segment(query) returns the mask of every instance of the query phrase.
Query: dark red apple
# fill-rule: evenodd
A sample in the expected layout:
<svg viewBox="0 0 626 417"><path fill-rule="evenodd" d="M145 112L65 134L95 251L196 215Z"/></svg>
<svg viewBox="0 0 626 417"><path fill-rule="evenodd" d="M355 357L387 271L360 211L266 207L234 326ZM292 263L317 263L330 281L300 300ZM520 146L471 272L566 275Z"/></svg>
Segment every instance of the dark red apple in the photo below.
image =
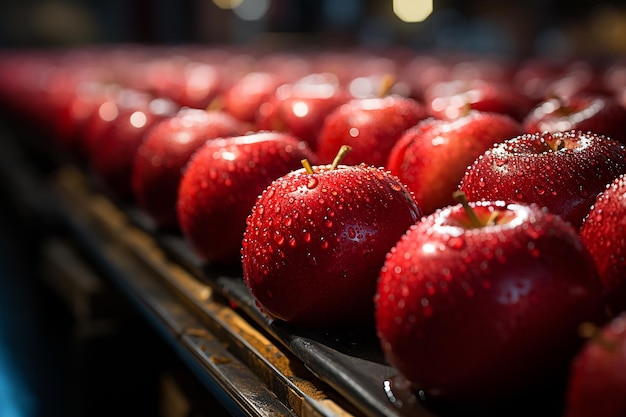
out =
<svg viewBox="0 0 626 417"><path fill-rule="evenodd" d="M209 139L241 135L248 131L249 126L223 111L210 111L188 108L183 108L175 115L160 122L150 130L138 148L133 165L131 177L134 199L140 209L150 216L158 228L174 230L178 229L176 206L178 188L183 169L194 152Z"/></svg>
<svg viewBox="0 0 626 417"><path fill-rule="evenodd" d="M618 142L604 136L576 131L535 134L525 134L495 145L475 160L465 173L460 185L470 201L490 201L503 200L509 202L536 203L561 216L578 228L589 211L597 195L602 192L607 184L626 171L626 148Z"/></svg>
<svg viewBox="0 0 626 417"><path fill-rule="evenodd" d="M274 132L261 132L242 136L211 140L202 145L194 154L187 165L180 183L177 206L178 219L182 233L203 261L219 264L231 264L240 263L242 238L246 225L246 220L258 195L274 180L283 175L302 166L300 161L305 158L315 164L316 157L306 143L289 134Z"/></svg>
<svg viewBox="0 0 626 417"><path fill-rule="evenodd" d="M529 133L539 133L544 131L555 132L559 131L578 130L605 135L615 140L626 143L626 110L614 97L606 95L579 95L558 98L550 98L543 101L534 107L525 118L523 122L525 131Z"/></svg>
<svg viewBox="0 0 626 417"><path fill-rule="evenodd" d="M268 317L299 325L321 327L373 323L373 301L378 273L384 261L385 255L405 231L420 218L421 212L405 187L384 169L365 165L342 165L330 164L299 169L277 179L259 196L248 219L242 247L242 263L244 280L261 309Z"/></svg>
<svg viewBox="0 0 626 417"><path fill-rule="evenodd" d="M626 177L622 175L610 183L603 192L599 194L589 214L584 220L580 231L581 239L589 250L597 266L605 295L609 306L615 314L626 310Z"/></svg>
<svg viewBox="0 0 626 417"><path fill-rule="evenodd" d="M429 214L440 208L454 203L452 195L457 188L467 167L480 155L496 143L521 135L523 132L521 124L506 114L471 111L455 120L444 120L431 118L421 121L415 127L408 129L392 149L386 167L402 181L412 192L424 214Z"/></svg>
<svg viewBox="0 0 626 417"><path fill-rule="evenodd" d="M559 217L535 205L507 204L503 202L465 203L466 208L459 204L442 209L424 218L410 229L391 250L381 271L376 298L376 324L383 351L388 361L409 383L416 395L433 405L469 411L498 408L515 398L529 402L547 395L557 381L565 381L569 363L581 344L577 329L582 321L601 323L606 319L596 270L592 260L573 228Z"/></svg>
<svg viewBox="0 0 626 417"><path fill-rule="evenodd" d="M319 134L317 152L322 163L330 163L342 145L347 145L353 148L351 153L347 155L343 163L348 164L355 164L364 163L382 167L386 164L390 151L406 130L413 126L426 117L426 111L420 103L413 99L395 95L390 95L383 97L375 98L353 99L336 109L328 115Z"/></svg>
<svg viewBox="0 0 626 417"><path fill-rule="evenodd" d="M132 108L120 109L119 114L107 125L103 127L103 132L90 146L88 158L88 164L95 178L113 198L122 201L131 201L133 197L133 190L131 184L131 179L134 162L137 151L147 133L154 126L165 118L173 116L178 111L178 106L173 101L161 98L154 98L139 106Z"/></svg>
<svg viewBox="0 0 626 417"><path fill-rule="evenodd" d="M572 362L569 381L567 386L564 417L621 417L626 415L626 352L626 311L599 328L588 324L582 328L587 334L588 340Z"/></svg>
<svg viewBox="0 0 626 417"><path fill-rule="evenodd" d="M329 73L316 73L310 74L291 84L284 84L277 88L274 95L259 106L255 122L258 129L263 130L275 130L288 132L307 142L312 149L316 150L318 145L320 131L325 118L334 110L349 99L349 95L339 83L337 77ZM336 155L338 149L334 149Z"/></svg>

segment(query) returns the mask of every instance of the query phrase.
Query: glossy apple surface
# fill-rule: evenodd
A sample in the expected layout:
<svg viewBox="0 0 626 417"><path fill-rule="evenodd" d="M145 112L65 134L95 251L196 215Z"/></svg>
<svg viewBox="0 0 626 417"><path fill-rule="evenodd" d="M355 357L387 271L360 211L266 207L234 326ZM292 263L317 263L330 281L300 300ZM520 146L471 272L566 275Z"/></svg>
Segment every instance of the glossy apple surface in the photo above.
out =
<svg viewBox="0 0 626 417"><path fill-rule="evenodd" d="M289 134L274 132L263 132L241 136L208 141L195 152L185 169L179 188L177 210L181 231L203 261L221 264L239 264L241 255L240 251L247 218L258 195L275 179L301 167L301 159L307 159L315 164L316 157L306 143Z"/></svg>
<svg viewBox="0 0 626 417"><path fill-rule="evenodd" d="M481 154L495 144L522 134L523 130L519 122L504 114L472 111L454 120L446 120L430 118L424 120L405 132L392 149L386 167L402 181L412 192L424 214L429 214L437 209L454 203L452 195L457 188L467 167Z"/></svg>
<svg viewBox="0 0 626 417"><path fill-rule="evenodd" d="M131 201L133 197L133 190L131 184L132 173L135 157L138 149L150 129L165 118L173 116L179 107L173 102L166 99L152 98L146 103L134 108L120 109L119 114L113 119L109 125L103 127L103 133L91 144L90 155L87 154L89 166L96 179L113 198L122 201Z"/></svg>
<svg viewBox="0 0 626 417"><path fill-rule="evenodd" d="M626 312L617 316L600 328L590 329L589 339L572 363L566 397L564 417L584 417L588 416L603 417L618 417L626 415L626 376Z"/></svg>
<svg viewBox="0 0 626 417"><path fill-rule="evenodd" d="M307 142L312 149L316 150L318 146L319 136L325 118L334 110L349 99L349 95L340 84L336 76L328 73L313 73L292 83L282 85L276 89L275 93L259 107L255 121L257 128L261 130L275 130L288 132ZM335 155L339 149L335 149Z"/></svg>
<svg viewBox="0 0 626 417"><path fill-rule="evenodd" d="M589 214L584 220L580 233L582 241L590 251L598 269L604 292L607 298L608 305L615 314L626 310L626 177L622 175L609 184L606 189L599 194Z"/></svg>
<svg viewBox="0 0 626 417"><path fill-rule="evenodd" d="M236 119L229 114L222 111L207 111L189 108L183 108L174 116L161 121L151 129L137 150L133 165L131 177L134 198L139 208L150 216L158 228L174 230L178 229L176 205L179 184L183 169L195 151L208 140L220 137L236 136L246 133L248 125Z"/></svg>
<svg viewBox="0 0 626 417"><path fill-rule="evenodd" d="M390 252L382 269L376 297L376 326L385 357L427 402L479 409L489 409L518 397L530 402L543 391L554 389L553 382L565 379L565 370L580 345L577 327L582 321L603 322L605 316L597 274L592 260L574 229L560 218L534 205L506 204L502 202L470 203L481 224L476 226L461 204L438 210L411 227Z"/></svg>
<svg viewBox="0 0 626 417"><path fill-rule="evenodd" d="M613 97L606 95L576 95L560 98L553 98L547 99L536 105L525 118L523 122L525 131L529 133L537 133L545 131L554 132L560 131L577 130L605 135L615 140L626 143L626 125L624 121L626 117L626 109Z"/></svg>
<svg viewBox="0 0 626 417"><path fill-rule="evenodd" d="M378 274L386 254L408 227L421 216L421 212L406 189L397 179L381 168L362 165L355 166L341 165L336 167L321 165L312 168L313 172L309 173L304 169L294 171L274 181L259 197L248 219L242 247L242 263L244 280L261 309L269 317L293 324L315 327L373 323L373 300Z"/></svg>
<svg viewBox="0 0 626 417"><path fill-rule="evenodd" d="M626 148L618 142L603 136L577 131L534 134L525 134L508 140L494 146L478 157L465 173L460 185L470 201L490 201L503 200L509 202L536 203L547 208L579 228L597 196L607 184L626 171Z"/></svg>
<svg viewBox="0 0 626 417"><path fill-rule="evenodd" d="M328 115L324 122L319 138L317 152L322 162L327 163L331 162L342 145L352 146L352 152L348 154L343 162L347 164L357 164L364 163L382 167L386 164L390 151L406 130L413 126L426 117L426 111L420 103L412 99L394 95L377 98L354 99L347 102Z"/></svg>

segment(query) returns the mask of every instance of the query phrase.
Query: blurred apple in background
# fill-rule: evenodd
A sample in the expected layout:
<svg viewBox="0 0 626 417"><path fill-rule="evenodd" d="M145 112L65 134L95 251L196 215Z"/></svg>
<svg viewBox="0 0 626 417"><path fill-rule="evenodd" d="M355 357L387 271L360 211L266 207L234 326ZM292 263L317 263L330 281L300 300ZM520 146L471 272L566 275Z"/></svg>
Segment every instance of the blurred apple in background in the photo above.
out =
<svg viewBox="0 0 626 417"><path fill-rule="evenodd" d="M182 173L192 154L208 140L217 138L242 135L249 130L249 125L222 111L208 111L183 107L177 114L158 123L150 130L137 150L132 170L131 178L134 198L138 206L151 217L157 227L163 229L178 230L176 207L178 188Z"/></svg>
<svg viewBox="0 0 626 417"><path fill-rule="evenodd" d="M342 160L346 165L363 163L383 167L387 163L387 159L392 148L404 133L408 129L427 117L425 108L414 99L395 95L391 95L383 97L358 99L353 99L342 105L329 114L325 120L320 133L316 150L322 163L330 163L342 145L349 145L353 150Z"/></svg>
<svg viewBox="0 0 626 417"><path fill-rule="evenodd" d="M495 144L517 136L523 133L521 124L506 114L474 111L470 111L454 120L426 119L406 131L392 149L386 167L402 181L412 192L424 214L429 214L437 209L454 203L452 195L457 189L466 169L480 155Z"/></svg>
<svg viewBox="0 0 626 417"><path fill-rule="evenodd" d="M345 88L341 86L337 77L330 73L312 73L292 83L281 85L269 99L260 105L255 122L258 130L274 130L288 132L307 142L313 150L318 150L319 134L326 117L334 110L350 98ZM335 149L334 154L339 150Z"/></svg>

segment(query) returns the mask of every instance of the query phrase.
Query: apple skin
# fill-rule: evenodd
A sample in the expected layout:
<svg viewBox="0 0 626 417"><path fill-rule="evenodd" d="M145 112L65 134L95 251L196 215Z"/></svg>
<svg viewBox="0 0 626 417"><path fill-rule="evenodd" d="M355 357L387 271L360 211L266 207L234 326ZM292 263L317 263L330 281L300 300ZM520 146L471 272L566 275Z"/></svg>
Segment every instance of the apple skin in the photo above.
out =
<svg viewBox="0 0 626 417"><path fill-rule="evenodd" d="M260 132L241 136L208 141L195 152L186 167L179 188L177 210L180 227L183 235L192 246L201 260L209 263L234 265L240 263L241 245L247 217L259 194L275 179L302 166L300 161L306 158L312 163L316 163L316 156L305 143L294 136L285 133L271 132Z"/></svg>
<svg viewBox="0 0 626 417"><path fill-rule="evenodd" d="M626 354L626 312L623 312L602 327L595 329L596 333L592 335L572 362L566 394L564 417L621 417L626 415Z"/></svg>
<svg viewBox="0 0 626 417"><path fill-rule="evenodd" d="M622 175L607 185L606 189L599 194L589 213L585 218L580 230L581 239L589 250L596 264L604 292L610 309L616 314L626 310L626 263L624 259L626 255L626 176Z"/></svg>
<svg viewBox="0 0 626 417"><path fill-rule="evenodd" d="M242 135L248 131L249 125L222 111L208 111L190 108L182 108L177 114L158 123L149 131L137 150L133 164L131 179L135 203L154 221L156 229L179 231L176 210L179 183L182 175L182 171L194 152L208 140L217 138Z"/></svg>
<svg viewBox="0 0 626 417"><path fill-rule="evenodd" d="M314 173L310 174L303 168L276 179L258 198L248 218L242 246L242 263L244 280L262 311L270 318L296 325L311 327L332 327L346 325L372 325L374 311L373 300L378 274L387 252L407 229L421 217L421 211L406 188L384 169L363 165L340 165L333 169L331 165L320 165L313 167Z"/></svg>
<svg viewBox="0 0 626 417"><path fill-rule="evenodd" d="M327 116L323 124L318 140L317 152L322 163L330 163L342 145L352 146L352 150L343 161L346 165L364 163L382 167L386 163L392 148L404 133L408 129L427 117L425 108L416 100L395 95L376 98L353 99L342 105Z"/></svg>
<svg viewBox="0 0 626 417"><path fill-rule="evenodd" d="M121 109L117 117L104 127L103 134L92 143L88 160L89 166L98 183L103 186L106 191L111 197L120 201L132 201L134 196L131 184L133 165L137 151L147 133L155 125L166 118L174 115L178 111L178 106L170 100L158 98L154 98L144 105L135 108Z"/></svg>
<svg viewBox="0 0 626 417"><path fill-rule="evenodd" d="M259 107L265 102L270 100L270 98L281 84L279 77L268 72L256 71L247 74L238 79L228 88L224 92L221 96L223 104L223 109L240 120L251 123L255 123Z"/></svg>
<svg viewBox="0 0 626 417"><path fill-rule="evenodd" d="M480 410L499 406L519 395L533 393L523 399L538 398L541 392L554 389L553 381L564 380L568 364L580 345L577 328L582 321L601 323L606 320L597 274L592 260L573 228L559 217L534 205L508 204L501 202L470 203L479 218L486 218L494 212L500 212L500 222L482 227L472 227L465 209L460 205L446 207L424 218L410 229L390 251L382 268L376 296L376 327L383 351L388 361L428 403Z"/></svg>
<svg viewBox="0 0 626 417"><path fill-rule="evenodd" d="M579 94L560 98L549 98L536 105L528 114L523 121L524 128L527 133L539 133L545 131L553 132L573 130L587 131L607 136L622 143L626 143L626 109L622 107L616 98L606 95L588 95Z"/></svg>
<svg viewBox="0 0 626 417"><path fill-rule="evenodd" d="M519 122L505 114L471 111L455 120L444 120L432 118L425 119L405 132L392 149L387 162L386 167L394 174L414 193L414 197L424 214L429 214L440 208L454 203L452 195L457 188L467 167L479 156L496 143L521 135L523 130Z"/></svg>
<svg viewBox="0 0 626 417"><path fill-rule="evenodd" d="M340 84L336 76L328 73L312 73L290 84L284 84L277 88L274 94L259 106L255 121L257 129L264 130L275 130L288 132L307 142L312 149L316 150L318 146L319 136L325 118L333 111L351 98L347 92ZM334 151L335 155L339 148Z"/></svg>
<svg viewBox="0 0 626 417"><path fill-rule="evenodd" d="M466 108L486 112L492 112L506 114L517 120L521 120L525 116L532 106L532 102L526 97L516 91L507 83L491 80L485 80L484 79L457 79L445 81L434 84L427 88L424 94L424 101L429 115L442 119L455 119L464 113Z"/></svg>
<svg viewBox="0 0 626 417"><path fill-rule="evenodd" d="M470 201L492 201L501 200L509 202L536 203L547 208L579 228L598 194L603 191L606 185L626 171L626 148L618 142L604 136L578 131L532 134L524 134L495 145L478 157L466 171L460 184L460 188ZM559 150L553 150L550 146L556 146Z"/></svg>

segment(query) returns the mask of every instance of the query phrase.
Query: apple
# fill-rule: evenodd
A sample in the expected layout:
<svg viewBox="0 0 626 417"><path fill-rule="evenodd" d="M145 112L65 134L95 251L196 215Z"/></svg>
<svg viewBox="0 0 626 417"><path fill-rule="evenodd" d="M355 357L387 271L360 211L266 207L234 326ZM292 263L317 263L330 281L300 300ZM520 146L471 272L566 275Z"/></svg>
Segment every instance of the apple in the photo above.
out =
<svg viewBox="0 0 626 417"><path fill-rule="evenodd" d="M363 163L383 167L386 163L391 149L404 133L408 129L426 117L426 111L420 103L413 99L395 95L390 95L383 97L356 99L352 99L334 110L325 118L318 140L318 145L316 149L322 163L330 163L342 145L349 145L353 151L345 157L343 164L356 164Z"/></svg>
<svg viewBox="0 0 626 417"><path fill-rule="evenodd" d="M249 125L222 111L208 111L190 108L182 108L176 114L157 123L148 133L137 150L133 163L131 174L131 182L134 199L138 207L152 219L155 227L165 230L178 230L176 207L178 188L183 169L194 152L209 139L241 135L248 131Z"/></svg>
<svg viewBox="0 0 626 417"><path fill-rule="evenodd" d="M518 93L509 83L474 78L476 79L455 79L434 84L424 91L424 101L429 115L443 119L455 119L465 112L467 107L471 109L487 112L495 112L509 115L517 120L521 120L531 108L532 104L526 97Z"/></svg>
<svg viewBox="0 0 626 417"><path fill-rule="evenodd" d="M280 79L275 75L268 72L257 71L246 74L237 80L220 96L223 104L223 110L231 114L240 120L251 123L255 122L259 108L264 103L270 100L270 98L281 84Z"/></svg>
<svg viewBox="0 0 626 417"><path fill-rule="evenodd" d="M604 135L626 144L626 110L614 97L606 95L579 95L556 98L549 98L536 105L528 114L523 121L525 131L529 133L537 133L545 131L554 132L572 130L588 131Z"/></svg>
<svg viewBox="0 0 626 417"><path fill-rule="evenodd" d="M566 395L564 417L621 417L626 415L626 352L626 312L623 312L601 327L588 324L581 326L582 334L588 338L583 347L572 361Z"/></svg>
<svg viewBox="0 0 626 417"><path fill-rule="evenodd" d="M302 166L301 160L306 159L314 163L317 157L304 142L289 134L276 132L259 132L242 136L211 140L200 147L191 158L185 169L179 188L177 206L178 219L183 235L203 261L216 264L239 264L242 238L246 225L246 219L252 208L258 195L274 180L283 175Z"/></svg>
<svg viewBox="0 0 626 417"><path fill-rule="evenodd" d="M508 115L497 113L470 111L455 120L445 120L430 118L423 120L405 132L392 149L385 166L402 181L412 192L424 214L429 214L437 209L454 203L452 195L457 188L467 167L486 150L495 144L522 134L523 130L521 124Z"/></svg>
<svg viewBox="0 0 626 417"><path fill-rule="evenodd" d="M131 178L134 161L137 151L148 131L160 121L175 114L178 109L177 104L170 100L159 98L153 98L138 106L121 109L116 117L107 125L103 127L103 132L91 145L87 156L90 169L98 183L103 186L110 196L120 201L131 201L133 197L133 190L131 186Z"/></svg>
<svg viewBox="0 0 626 417"><path fill-rule="evenodd" d="M79 133L80 137L76 144L76 154L77 162L89 166L91 156L95 153L96 144L105 136L111 124L124 112L147 108L152 97L151 95L143 91L127 88L121 88L112 90L99 101L99 105L91 112Z"/></svg>
<svg viewBox="0 0 626 417"><path fill-rule="evenodd" d="M556 381L564 381L568 364L580 345L577 328L582 321L601 323L606 319L596 270L592 259L573 228L559 217L536 205L508 204L501 201L469 203L461 198L462 203L440 209L413 225L390 251L381 270L376 296L376 328L385 357L426 404L443 407L480 410L498 408L518 397L528 401L545 396Z"/></svg>
<svg viewBox="0 0 626 417"><path fill-rule="evenodd" d="M405 231L422 216L421 211L406 188L393 176L382 168L366 165L340 165L341 152L332 164L311 166L305 162L305 167L291 172L277 179L260 194L248 218L241 249L244 281L262 311L270 318L296 325L319 327L372 324L373 320L373 301L378 273L384 261L385 255Z"/></svg>
<svg viewBox="0 0 626 417"><path fill-rule="evenodd" d="M607 184L626 171L626 148L621 143L600 135L573 130L564 132L533 134L524 134L495 145L478 157L466 171L460 183L460 189L464 191L470 201L488 201L503 200L509 202L536 203L561 216L578 228L589 211L597 195L604 189Z"/></svg>
<svg viewBox="0 0 626 417"><path fill-rule="evenodd" d="M318 136L325 118L340 105L346 102L349 98L348 94L340 84L336 76L329 73L312 73L290 84L284 84L277 88L274 94L259 106L255 121L257 129L264 130L275 130L288 132L307 142L312 149L316 151L319 140ZM333 152L336 154L338 148Z"/></svg>
<svg viewBox="0 0 626 417"><path fill-rule="evenodd" d="M584 220L580 230L580 237L589 250L597 266L605 295L609 306L615 314L626 310L626 264L625 260L626 252L626 175L621 175L608 185L605 190L600 193L594 203L589 213Z"/></svg>

